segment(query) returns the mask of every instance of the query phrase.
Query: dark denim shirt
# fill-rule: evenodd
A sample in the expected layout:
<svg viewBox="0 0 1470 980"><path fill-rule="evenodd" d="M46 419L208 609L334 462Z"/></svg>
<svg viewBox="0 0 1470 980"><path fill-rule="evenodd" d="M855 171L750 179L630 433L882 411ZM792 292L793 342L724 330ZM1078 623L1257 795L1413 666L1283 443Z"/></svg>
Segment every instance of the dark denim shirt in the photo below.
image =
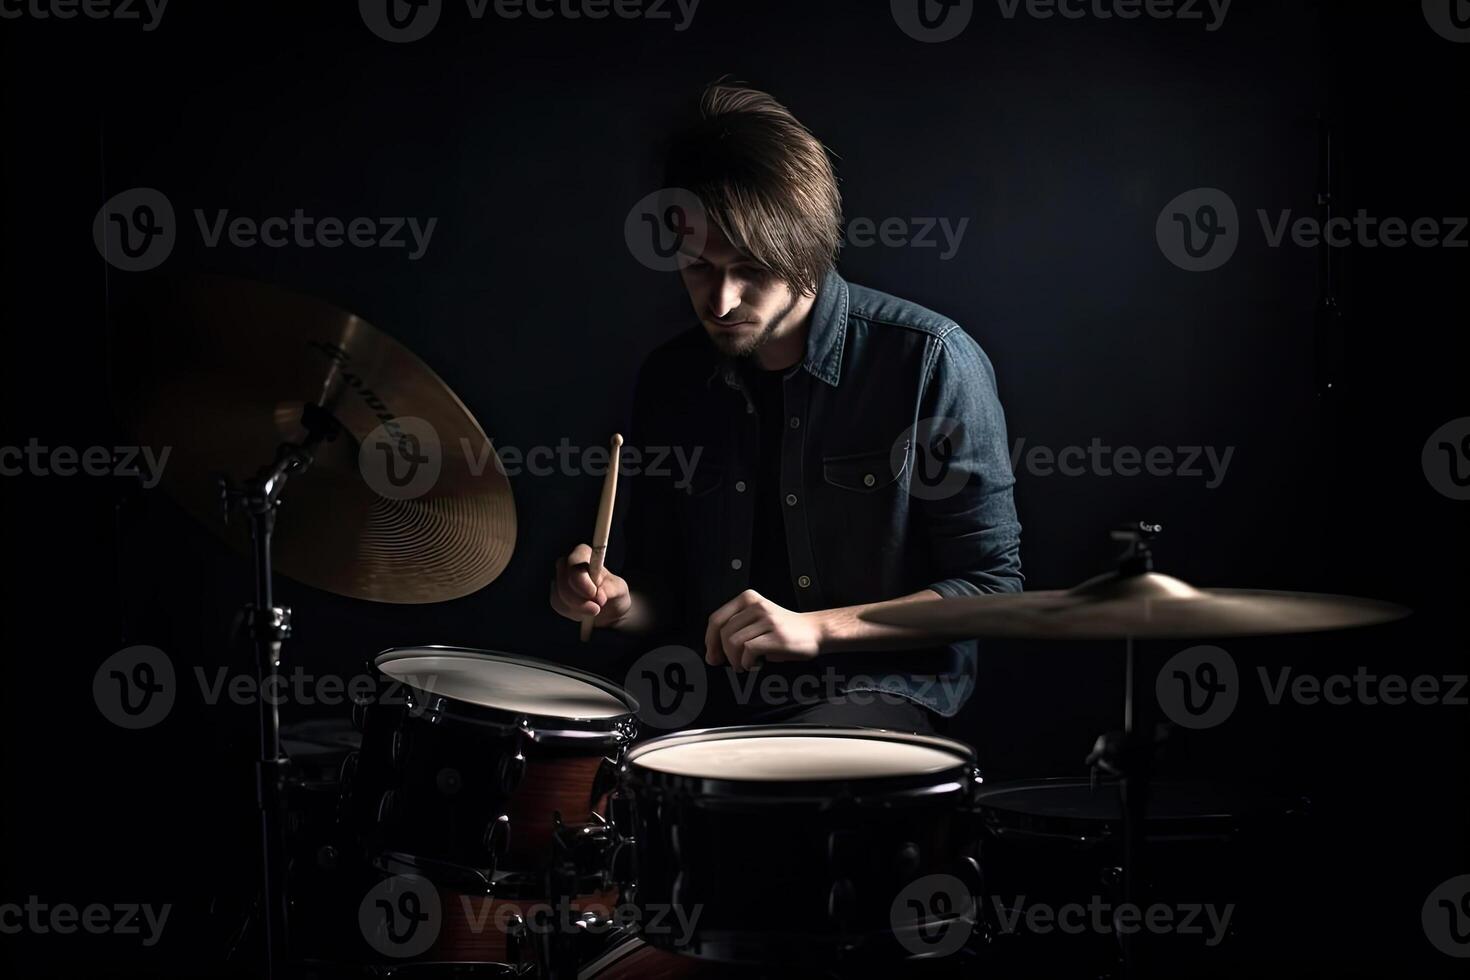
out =
<svg viewBox="0 0 1470 980"><path fill-rule="evenodd" d="M781 452L781 493L791 574L801 612L893 599L927 588L947 597L1020 590L1023 582L1006 427L991 364L979 345L954 322L913 303L845 281L836 272L828 273L815 299L804 360L784 375L785 426ZM639 373L630 442L649 463L662 447L680 447L687 460L700 453L688 474L671 464L632 480L623 574L633 589L652 594L675 639L703 655L703 634L709 614L748 587L754 509L750 487L758 460L758 419L738 367L719 354L700 324L650 354ZM956 713L973 690L977 645L970 641L930 649L825 653L803 668L835 677L842 691L887 691L916 701L947 717ZM768 663L762 672L796 667Z"/></svg>

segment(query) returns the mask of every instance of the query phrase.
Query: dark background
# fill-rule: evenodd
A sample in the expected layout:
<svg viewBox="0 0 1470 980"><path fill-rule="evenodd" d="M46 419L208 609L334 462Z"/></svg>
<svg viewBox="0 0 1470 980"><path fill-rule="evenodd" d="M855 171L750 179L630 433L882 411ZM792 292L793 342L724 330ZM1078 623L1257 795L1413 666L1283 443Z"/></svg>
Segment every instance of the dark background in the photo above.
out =
<svg viewBox="0 0 1470 980"><path fill-rule="evenodd" d="M1008 20L984 3L961 38L921 45L898 30L885 2L703 2L687 32L666 21L473 20L453 1L428 39L392 46L367 31L353 3L172 3L156 31L111 21L1 20L4 142L5 444L112 446L129 440L109 419L109 296L129 274L106 266L91 242L92 217L105 199L135 185L164 190L181 218L169 271L209 270L280 283L353 310L409 346L447 381L500 446L598 445L625 423L634 373L645 352L691 322L677 278L638 265L622 240L628 207L658 185L658 140L673 110L726 72L782 99L834 152L847 216L970 219L958 252L877 246L843 249L842 274L932 307L962 323L993 359L1012 437L1036 445L1235 446L1226 480L1017 475L1027 588L1064 588L1109 567L1108 527L1143 516L1165 524L1160 565L1194 584L1360 593L1413 605L1413 620L1360 634L1225 643L1249 682L1232 719L1174 747L1168 769L1286 787L1317 804L1312 844L1279 872L1301 900L1281 969L1317 975L1377 975L1389 962L1422 976L1455 966L1427 943L1418 917L1430 889L1469 868L1465 707L1267 705L1254 678L1257 663L1314 673L1465 674L1466 506L1433 490L1419 460L1429 433L1466 411L1466 250L1342 248L1334 256L1343 311L1329 393L1321 390L1319 250L1266 246L1255 211L1318 215L1320 115L1333 126L1334 191L1342 211L1412 219L1466 214L1463 96L1470 50L1430 31L1418 4L1235 2L1220 31L1171 20ZM122 479L6 477L4 901L174 903L164 941L148 951L126 936L0 936L0 962L11 975L209 974L231 906L252 888L251 707L203 704L190 684L164 724L136 733L110 726L89 695L96 666L123 645L157 644L183 673L250 664L226 639L249 583L248 564L157 493L134 493ZM298 624L287 665L346 674L387 646L432 643L503 649L590 666L619 680L629 649L584 650L544 601L553 558L588 533L600 481L594 477L516 477L519 542L508 570L478 595L428 607L372 605L281 582ZM983 644L978 691L951 731L978 747L990 778L1078 774L1093 737L1119 720L1122 661L1110 645ZM411 263L403 250L203 247L191 209L246 215L437 216L427 255ZM1187 274L1160 254L1153 223L1167 200L1201 185L1225 189L1240 209L1244 241L1222 270ZM1144 686L1180 644L1143 648Z"/></svg>

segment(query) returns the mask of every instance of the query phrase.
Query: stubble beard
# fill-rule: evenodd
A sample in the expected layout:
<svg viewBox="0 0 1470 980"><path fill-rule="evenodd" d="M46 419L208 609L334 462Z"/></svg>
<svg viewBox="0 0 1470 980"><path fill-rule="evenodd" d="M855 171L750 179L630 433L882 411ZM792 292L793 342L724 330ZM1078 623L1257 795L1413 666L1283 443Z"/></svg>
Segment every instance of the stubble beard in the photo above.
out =
<svg viewBox="0 0 1470 980"><path fill-rule="evenodd" d="M785 323L797 304L800 297L793 294L787 306L781 310L754 336L747 339L711 333L711 339L721 354L727 357L743 361L749 361L774 338L779 330Z"/></svg>

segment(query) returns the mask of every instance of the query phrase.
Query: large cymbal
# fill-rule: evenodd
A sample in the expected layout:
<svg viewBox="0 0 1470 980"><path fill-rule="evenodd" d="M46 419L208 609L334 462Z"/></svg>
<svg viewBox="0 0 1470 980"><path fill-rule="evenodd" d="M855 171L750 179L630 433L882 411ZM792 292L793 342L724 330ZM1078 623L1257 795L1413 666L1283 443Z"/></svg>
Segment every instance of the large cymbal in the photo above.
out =
<svg viewBox="0 0 1470 980"><path fill-rule="evenodd" d="M1409 609L1391 603L1338 595L1234 589L1197 589L1173 577L1154 572L1136 574L1105 574L1073 589L1002 594L913 602L861 614L861 619L882 624L917 628L953 638L994 637L1042 639L1201 638L1282 634L1343 629L1393 621L1409 614Z"/></svg>
<svg viewBox="0 0 1470 980"><path fill-rule="evenodd" d="M300 416L309 402L323 407L342 427L335 440L319 446L309 470L291 477L284 490L275 528L275 568L296 580L341 595L390 603L428 603L456 598L478 591L504 571L515 545L516 523L511 490L489 440L471 413L438 376L410 351L362 319L317 300L263 284L212 276L164 284L126 304L119 318L115 396L122 419L145 445L170 449L162 484L188 511L244 549L249 537L241 519L224 528L216 475L241 481L274 461L278 446L306 438ZM406 481L402 487L384 481L387 466Z"/></svg>

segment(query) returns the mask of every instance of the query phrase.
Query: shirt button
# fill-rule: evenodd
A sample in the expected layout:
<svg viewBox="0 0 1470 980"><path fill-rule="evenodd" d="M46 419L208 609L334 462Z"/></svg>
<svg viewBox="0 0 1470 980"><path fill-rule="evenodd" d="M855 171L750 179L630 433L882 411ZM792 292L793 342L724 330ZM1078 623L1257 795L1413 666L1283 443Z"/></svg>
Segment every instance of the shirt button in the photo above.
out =
<svg viewBox="0 0 1470 980"><path fill-rule="evenodd" d="M798 502L798 497L794 494L788 494L785 499L788 506L795 506Z"/></svg>
<svg viewBox="0 0 1470 980"><path fill-rule="evenodd" d="M806 575L801 575L797 581L798 586L804 589L810 587L811 583L810 577Z"/></svg>
<svg viewBox="0 0 1470 980"><path fill-rule="evenodd" d="M743 562L739 558L735 558L731 560L730 565L733 570L741 570Z"/></svg>
<svg viewBox="0 0 1470 980"><path fill-rule="evenodd" d="M735 482L735 490L741 493L745 492L746 488L746 484L744 480Z"/></svg>
<svg viewBox="0 0 1470 980"><path fill-rule="evenodd" d="M792 429L796 429L800 427L801 423L800 417L792 416L789 421L789 424Z"/></svg>
<svg viewBox="0 0 1470 980"><path fill-rule="evenodd" d="M876 479L873 474L869 473L864 475L863 480L865 486L871 487L875 485Z"/></svg>

